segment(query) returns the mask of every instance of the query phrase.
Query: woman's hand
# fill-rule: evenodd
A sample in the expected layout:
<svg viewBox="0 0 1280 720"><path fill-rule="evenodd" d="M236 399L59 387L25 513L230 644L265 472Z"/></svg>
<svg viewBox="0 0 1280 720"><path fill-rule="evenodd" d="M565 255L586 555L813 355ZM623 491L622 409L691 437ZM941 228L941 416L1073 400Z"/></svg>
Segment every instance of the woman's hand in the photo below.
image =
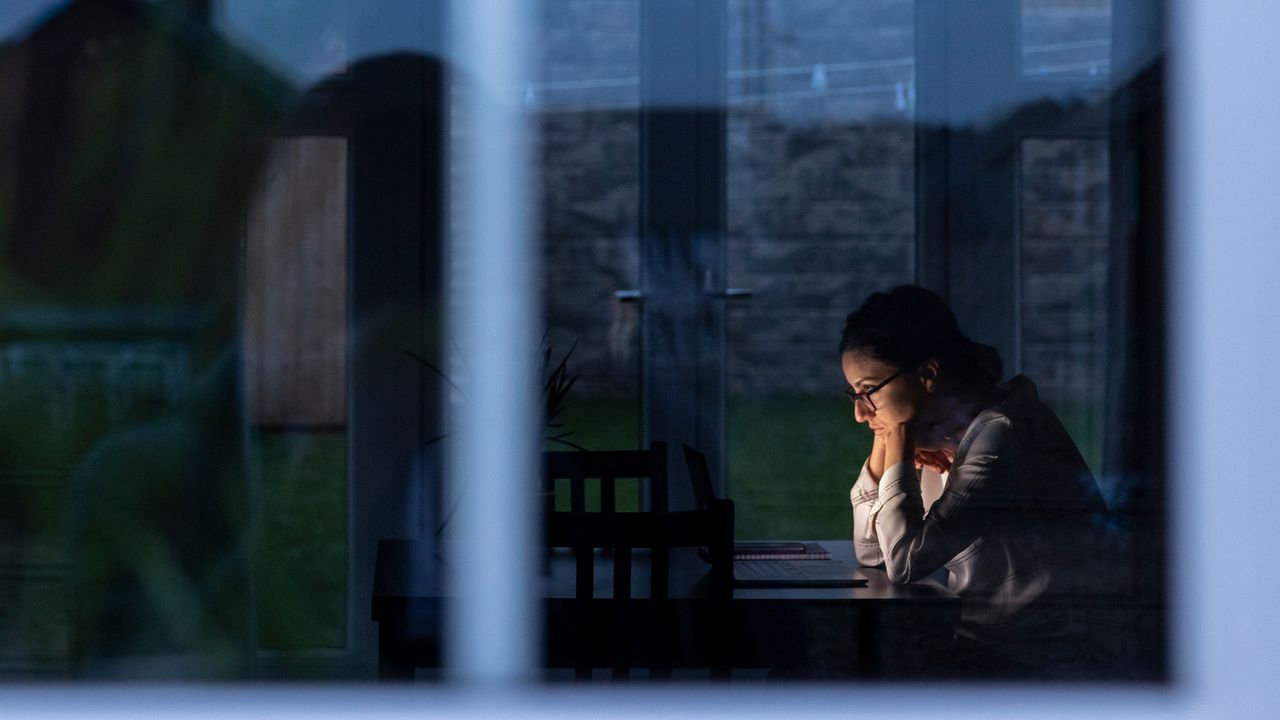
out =
<svg viewBox="0 0 1280 720"><path fill-rule="evenodd" d="M904 423L879 427L876 431L877 438L882 440L884 444L884 469L890 468L908 458L914 459L914 445L908 425Z"/></svg>
<svg viewBox="0 0 1280 720"><path fill-rule="evenodd" d="M954 459L954 450L945 447L934 450L916 449L914 453L915 467L928 469L940 474L948 472Z"/></svg>
<svg viewBox="0 0 1280 720"><path fill-rule="evenodd" d="M885 458L885 444L883 439L879 433L873 434L873 445L867 463L868 472L874 482L878 483L884 472L885 468L884 460Z"/></svg>

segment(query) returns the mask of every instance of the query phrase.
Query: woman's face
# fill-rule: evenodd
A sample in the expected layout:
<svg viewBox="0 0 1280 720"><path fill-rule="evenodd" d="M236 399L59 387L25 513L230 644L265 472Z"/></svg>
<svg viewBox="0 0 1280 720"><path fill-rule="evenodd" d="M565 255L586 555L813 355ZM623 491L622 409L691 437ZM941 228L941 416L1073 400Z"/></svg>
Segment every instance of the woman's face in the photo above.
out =
<svg viewBox="0 0 1280 720"><path fill-rule="evenodd" d="M918 417L930 393L923 384L920 374L912 369L899 375L870 396L874 409L868 403L860 401L855 404L855 417L858 422L865 423L875 432L894 425L904 424ZM842 356L842 369L848 384L857 392L863 392L872 388L894 375L901 369L856 351L847 351Z"/></svg>

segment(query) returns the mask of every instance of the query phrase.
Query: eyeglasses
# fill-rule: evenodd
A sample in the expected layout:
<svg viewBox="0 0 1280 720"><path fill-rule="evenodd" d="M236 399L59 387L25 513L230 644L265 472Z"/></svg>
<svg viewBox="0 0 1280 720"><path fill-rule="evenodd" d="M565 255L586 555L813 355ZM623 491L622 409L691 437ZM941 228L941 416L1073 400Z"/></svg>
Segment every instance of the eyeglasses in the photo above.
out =
<svg viewBox="0 0 1280 720"><path fill-rule="evenodd" d="M899 376L907 372L905 368L893 374L883 381L876 385L862 392L855 392L852 387L846 388L845 392L850 401L856 405L859 400L864 401L873 413L877 411L875 403L870 396L875 393L890 383Z"/></svg>

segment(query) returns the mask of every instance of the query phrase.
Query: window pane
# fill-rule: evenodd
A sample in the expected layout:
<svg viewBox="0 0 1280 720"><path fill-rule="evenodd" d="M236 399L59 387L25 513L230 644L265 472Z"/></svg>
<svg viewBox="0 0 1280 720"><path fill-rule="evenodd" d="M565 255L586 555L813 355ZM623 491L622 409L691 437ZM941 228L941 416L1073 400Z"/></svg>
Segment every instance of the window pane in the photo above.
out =
<svg viewBox="0 0 1280 720"><path fill-rule="evenodd" d="M346 0L224 0L219 5L219 25L243 48L299 85L310 84L328 75L345 71L350 56L347 5Z"/></svg>
<svg viewBox="0 0 1280 720"><path fill-rule="evenodd" d="M347 367L348 147L346 138L309 137L272 141L264 173L247 211L244 310L246 402L251 423L250 464L261 505L256 572L260 647L272 649L342 648L346 645Z"/></svg>
<svg viewBox="0 0 1280 720"><path fill-rule="evenodd" d="M12 676L142 680L318 676L372 678L378 628L369 618L377 542L412 535L428 524L438 478L422 446L437 423L418 357L434 358L436 318L423 309L439 290L440 59L424 55L427 3L381 3L376 11L344 1L213 2L25 2L0 10L0 97L0 443L0 602L1 672ZM349 464L362 482L347 484Z"/></svg>
<svg viewBox="0 0 1280 720"><path fill-rule="evenodd" d="M1024 77L1038 77L1050 79L1076 79L1085 78L1103 80L1110 74L1111 58L1111 0L1022 0L1022 73Z"/></svg>
<svg viewBox="0 0 1280 720"><path fill-rule="evenodd" d="M853 424L835 351L844 316L870 292L915 278L914 2L896 0L864 2L739 0L729 3L729 57L727 165L727 286L752 289L751 299L732 302L728 309L728 399L729 489L737 508L736 532L740 538L847 537L848 508L835 500L847 494L853 469L869 447L870 435Z"/></svg>
<svg viewBox="0 0 1280 720"><path fill-rule="evenodd" d="M542 204L542 249L545 272L544 297L547 327L544 347L550 354L550 371L565 360L569 380L576 379L563 404L563 413L546 429L547 450L567 450L577 446L595 450L635 448L641 440L640 401L639 302L619 298L618 292L639 289L639 175L640 171L639 58L639 5L633 0L555 0L541 4L542 37L537 79L525 92L525 101L535 127L542 160L538 167Z"/></svg>
<svg viewBox="0 0 1280 720"><path fill-rule="evenodd" d="M238 327L244 209L260 160L250 140L280 116L282 101L236 71L238 54L210 52L209 39L165 24L149 5L51 2L7 41L0 63L4 98L0 121L0 268L5 294L0 330L0 444L0 502L18 521L6 529L3 581L4 672L21 677L244 677L253 662L252 498L247 476Z"/></svg>
<svg viewBox="0 0 1280 720"><path fill-rule="evenodd" d="M1066 426L1096 476L1102 476L1102 437L1107 381L1107 357L1117 350L1108 346L1108 275L1111 247L1109 223L1109 164L1106 140L1031 138L1022 140L1019 167L1021 194L1021 326L1024 370L1036 381L1042 397L1053 407Z"/></svg>
<svg viewBox="0 0 1280 720"><path fill-rule="evenodd" d="M1163 403L1163 279L1160 272L1163 167L1159 65L1111 83L1111 57L1160 58L1125 44L1155 24L1160 2L1123 7L1114 37L1111 0L1026 0L974 6L895 0L542 0L518 26L537 50L516 81L474 85L476 67L450 61L445 10L464 6L435 0L155 0L139 3L23 0L0 12L0 570L0 674L29 678L427 680L448 677L441 651L465 623L442 622L452 608L444 569L494 569L477 555L527 548L539 608L521 608L517 626L543 638L542 677L672 674L677 678L793 679L949 678L957 633L996 628L991 645L1030 661L958 668L983 680L1164 677L1164 431L1150 409ZM850 489L873 440L847 400L836 345L845 317L870 294L906 282L938 289L973 339L1000 347L1005 375L1028 374L1083 454L1089 474L1070 455L1069 484L1095 474L1110 510L1085 497L1091 527L1121 531L1104 592L1027 588L1045 613L981 619L1010 595L964 585L964 559L985 550L980 536L908 582L851 542ZM547 406L521 428L503 415L465 438L486 454L513 428L540 431L543 451L635 450L651 440L669 443L665 466L649 456L579 492L565 476L553 488L443 483L462 408L498 373L470 368L492 357L522 357ZM466 182L498 165L501 178L527 177L541 287L461 287L465 269L514 267L464 253L469 221L525 213L498 200L511 188ZM867 586L748 587L742 562L708 563L735 540L715 495L734 501L736 539L820 542ZM454 513L464 496L496 509L495 497L539 507L550 541L556 509L586 517L607 544L457 541ZM540 351L465 346L450 301L499 300L496 309L539 308ZM1124 651L1094 667L1095 654L1033 658L1096 618ZM470 92L515 109L532 137L531 173L518 165L523 134L466 116ZM1059 552L1051 537L1021 544L1024 514L1011 513L1001 549ZM646 469L666 481L668 513L645 513ZM475 600L534 597L503 571ZM705 453L711 492L681 442ZM518 527L509 508L493 513L494 528ZM480 158L517 136L503 163ZM1035 632L998 634L1029 616Z"/></svg>

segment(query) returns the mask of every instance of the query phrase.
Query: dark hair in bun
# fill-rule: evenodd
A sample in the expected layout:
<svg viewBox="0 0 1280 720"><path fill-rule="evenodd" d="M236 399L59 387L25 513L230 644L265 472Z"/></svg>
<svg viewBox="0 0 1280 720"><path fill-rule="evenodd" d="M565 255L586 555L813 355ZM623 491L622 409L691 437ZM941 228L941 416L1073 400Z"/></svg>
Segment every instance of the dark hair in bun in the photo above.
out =
<svg viewBox="0 0 1280 720"><path fill-rule="evenodd" d="M886 292L877 292L868 297L858 309L848 315L840 340L839 353L855 351L902 369L909 369L931 358L937 358L947 382L954 392L987 392L1002 379L1003 366L998 353L993 347L972 341L962 334L954 314L943 299L931 291L915 285L900 285Z"/></svg>

